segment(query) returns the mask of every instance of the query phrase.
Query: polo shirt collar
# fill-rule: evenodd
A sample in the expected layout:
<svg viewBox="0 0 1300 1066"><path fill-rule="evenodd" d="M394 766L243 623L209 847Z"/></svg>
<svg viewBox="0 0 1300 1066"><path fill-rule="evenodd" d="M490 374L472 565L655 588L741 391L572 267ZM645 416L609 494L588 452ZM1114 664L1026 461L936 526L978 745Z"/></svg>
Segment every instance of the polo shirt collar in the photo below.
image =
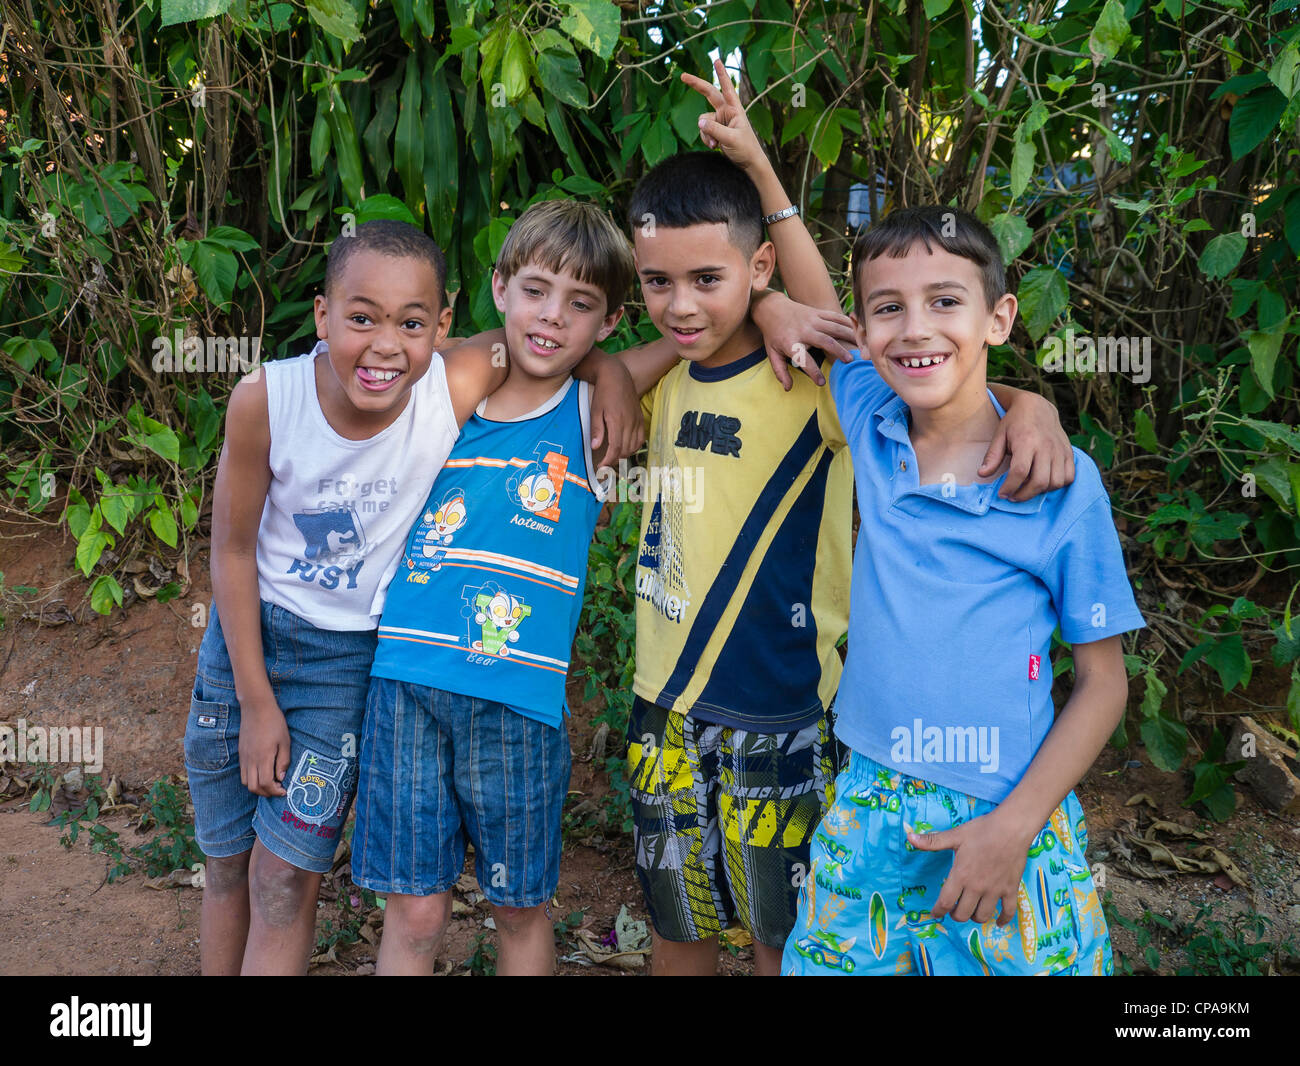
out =
<svg viewBox="0 0 1300 1066"><path fill-rule="evenodd" d="M905 487L901 492L928 496L961 510L976 514L984 514L991 508L1010 513L1031 514L1041 511L1045 494L1041 493L1029 500L1019 502L999 497L998 493L1006 479L1006 472L992 483L959 486L955 496L943 496L937 485ZM902 397L895 396L892 400L877 409L873 414L875 428L880 434L911 453L915 464L914 452L909 437L910 412ZM1005 416L1005 411L989 389L988 395L1000 420ZM894 471L898 473L898 463L893 463Z"/></svg>

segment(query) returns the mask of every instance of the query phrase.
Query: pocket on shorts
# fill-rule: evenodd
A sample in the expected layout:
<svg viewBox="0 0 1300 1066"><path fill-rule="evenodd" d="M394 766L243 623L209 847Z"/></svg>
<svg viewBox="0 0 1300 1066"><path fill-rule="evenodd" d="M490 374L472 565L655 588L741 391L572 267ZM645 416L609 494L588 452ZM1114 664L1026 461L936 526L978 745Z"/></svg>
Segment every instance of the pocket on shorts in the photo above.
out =
<svg viewBox="0 0 1300 1066"><path fill-rule="evenodd" d="M204 701L193 695L184 741L185 762L188 767L198 770L220 770L228 765L232 756L229 734L231 707L228 703Z"/></svg>

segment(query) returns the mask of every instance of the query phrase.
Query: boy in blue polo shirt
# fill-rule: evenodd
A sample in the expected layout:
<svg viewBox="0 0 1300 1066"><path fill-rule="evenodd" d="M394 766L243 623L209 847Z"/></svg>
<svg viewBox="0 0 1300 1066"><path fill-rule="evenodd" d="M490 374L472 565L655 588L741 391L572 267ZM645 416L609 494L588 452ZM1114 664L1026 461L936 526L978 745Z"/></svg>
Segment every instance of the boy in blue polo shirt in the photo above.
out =
<svg viewBox="0 0 1300 1066"><path fill-rule="evenodd" d="M800 893L798 921L785 946L781 971L790 974L873 973L965 974L1110 973L1112 948L1084 855L1087 839L1083 813L1072 788L1097 756L1124 711L1127 686L1119 634L1144 626L1129 586L1106 492L1093 461L1076 448L1074 484L1020 503L998 497L1004 471L982 481L975 472L1004 411L986 387L987 347L1006 341L1016 314L995 239L981 223L956 208L934 206L899 210L857 238L853 252L855 324L864 359L832 368L831 388L853 458L862 521L853 567L848 658L837 700L837 736L851 748L849 767L836 779L835 798L813 839L811 871ZM1076 681L1070 698L1054 723L1049 642L1056 626L1073 646Z"/></svg>

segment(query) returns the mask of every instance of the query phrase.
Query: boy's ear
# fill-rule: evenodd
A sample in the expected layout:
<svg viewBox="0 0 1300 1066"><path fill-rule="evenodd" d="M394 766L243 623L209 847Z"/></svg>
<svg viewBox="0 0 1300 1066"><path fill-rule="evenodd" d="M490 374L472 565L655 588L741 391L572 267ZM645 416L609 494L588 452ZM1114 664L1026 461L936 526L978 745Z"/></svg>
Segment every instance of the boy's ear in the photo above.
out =
<svg viewBox="0 0 1300 1066"><path fill-rule="evenodd" d="M322 294L317 294L314 299L314 315L316 327L316 334L319 340L327 340L327 298Z"/></svg>
<svg viewBox="0 0 1300 1066"><path fill-rule="evenodd" d="M771 241L764 241L755 252L750 261L751 277L751 286L756 289L763 290L767 288L770 282L776 266L776 255L774 246Z"/></svg>
<svg viewBox="0 0 1300 1066"><path fill-rule="evenodd" d="M454 309L450 306L445 306L439 314L437 330L435 336L434 345L435 349L444 342L449 332L452 322L454 314Z"/></svg>
<svg viewBox="0 0 1300 1066"><path fill-rule="evenodd" d="M1005 293L996 303L993 309L987 338L987 342L990 346L999 345L1005 343L1009 336L1018 310L1018 303L1016 297L1010 293Z"/></svg>
<svg viewBox="0 0 1300 1066"><path fill-rule="evenodd" d="M865 330L855 311L849 313L849 317L853 327L855 338L861 357L865 360L870 360L870 355L866 343Z"/></svg>
<svg viewBox="0 0 1300 1066"><path fill-rule="evenodd" d="M492 287L494 302L499 312L505 313L505 298L507 282L501 278L499 271L494 268L492 278Z"/></svg>
<svg viewBox="0 0 1300 1066"><path fill-rule="evenodd" d="M624 306L620 305L611 313L605 316L602 322L602 325L596 336L597 341L604 341L616 327L624 314Z"/></svg>
<svg viewBox="0 0 1300 1066"><path fill-rule="evenodd" d="M855 310L848 315L853 325L855 337L859 352L859 357L865 361L872 361L872 356L868 347L865 326L859 319Z"/></svg>

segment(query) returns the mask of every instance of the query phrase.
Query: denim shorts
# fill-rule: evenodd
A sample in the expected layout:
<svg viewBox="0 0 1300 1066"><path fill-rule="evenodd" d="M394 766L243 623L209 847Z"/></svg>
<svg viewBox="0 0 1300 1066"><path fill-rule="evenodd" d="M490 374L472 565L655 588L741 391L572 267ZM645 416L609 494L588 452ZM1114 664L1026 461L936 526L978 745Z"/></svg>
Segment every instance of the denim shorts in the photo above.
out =
<svg viewBox="0 0 1300 1066"><path fill-rule="evenodd" d="M231 857L248 851L256 839L273 854L300 869L322 873L329 870L355 792L357 756L369 677L378 631L331 631L318 628L289 611L263 601L260 606L262 642L266 669L278 706L285 716L291 741L290 768L283 781L287 796L263 797L250 792L241 782L239 756L240 707L235 693L234 674L214 604L199 652L195 685L184 741L185 764L195 811L195 841L208 857Z"/></svg>
<svg viewBox="0 0 1300 1066"><path fill-rule="evenodd" d="M526 717L504 705L407 682L375 677L371 681L361 745L361 764L352 860L353 881L378 893L423 896L449 891L463 870L467 838L473 845L480 890L494 905L525 908L550 902L558 885L562 810L570 775L571 757L567 731Z"/></svg>
<svg viewBox="0 0 1300 1066"><path fill-rule="evenodd" d="M954 862L952 850L916 851L905 838L908 827L926 832L950 830L996 810L993 803L899 772L853 751L847 768L836 781L836 798L814 836L811 850L812 868L799 893L799 918L785 945L781 971L785 975L1110 975L1113 967L1111 946L1101 904L1084 855L1088 841L1085 817L1075 793L1067 794L1029 846L1018 890L1016 916L1007 926L934 917L931 912Z"/></svg>

